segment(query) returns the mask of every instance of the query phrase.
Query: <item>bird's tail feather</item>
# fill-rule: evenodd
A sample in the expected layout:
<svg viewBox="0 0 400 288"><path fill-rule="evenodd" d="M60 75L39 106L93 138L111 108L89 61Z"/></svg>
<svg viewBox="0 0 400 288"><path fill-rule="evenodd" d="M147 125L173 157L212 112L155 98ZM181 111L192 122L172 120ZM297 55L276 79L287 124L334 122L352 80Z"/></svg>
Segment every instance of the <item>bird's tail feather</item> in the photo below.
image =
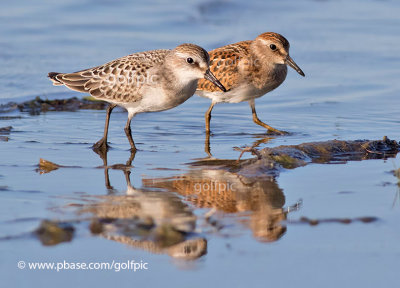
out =
<svg viewBox="0 0 400 288"><path fill-rule="evenodd" d="M57 79L57 76L63 73L54 72L50 72L49 71L48 76L53 83L54 86L58 86L63 85L65 84L63 83Z"/></svg>

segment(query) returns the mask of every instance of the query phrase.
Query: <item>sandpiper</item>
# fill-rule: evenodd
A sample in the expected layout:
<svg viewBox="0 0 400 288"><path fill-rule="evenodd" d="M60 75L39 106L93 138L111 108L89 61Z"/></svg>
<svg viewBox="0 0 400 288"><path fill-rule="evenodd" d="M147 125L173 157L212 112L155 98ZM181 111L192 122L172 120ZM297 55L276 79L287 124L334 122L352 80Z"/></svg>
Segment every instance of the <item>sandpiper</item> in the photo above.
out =
<svg viewBox="0 0 400 288"><path fill-rule="evenodd" d="M107 109L104 136L92 147L98 151L107 151L107 138L110 115L112 111L117 105L125 108L128 112L128 118L125 128L125 132L131 146L131 151L137 151L132 138L130 124L133 117L139 113L161 111L173 108L183 103L195 93L197 85L199 79L204 78L210 81L220 89L226 91L224 87L210 71L209 66L210 61L207 51L195 44L182 44L171 50L156 50L132 54L99 66L72 73L61 73L51 72L47 75L52 81L54 85L64 85L73 90L90 93L93 97L110 103Z"/></svg>
<svg viewBox="0 0 400 288"><path fill-rule="evenodd" d="M210 69L227 89L227 93L221 93L211 85L203 80L199 81L196 94L203 97L210 98L212 102L205 115L207 135L210 131L210 126L211 112L215 104L223 102L234 103L248 101L252 111L253 121L257 124L267 129L270 134L285 134L286 132L276 129L259 120L255 108L255 98L260 97L276 88L285 80L287 73L287 64L301 75L306 76L289 55L289 42L282 35L271 32L260 34L255 40L244 41L218 48L209 52L210 58Z"/></svg>

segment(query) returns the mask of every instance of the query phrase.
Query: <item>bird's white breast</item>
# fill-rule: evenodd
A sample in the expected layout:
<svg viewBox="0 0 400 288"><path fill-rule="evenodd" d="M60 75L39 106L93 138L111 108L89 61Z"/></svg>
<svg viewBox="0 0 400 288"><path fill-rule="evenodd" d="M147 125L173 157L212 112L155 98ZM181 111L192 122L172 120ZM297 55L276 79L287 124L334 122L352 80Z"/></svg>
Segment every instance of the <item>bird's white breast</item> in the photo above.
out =
<svg viewBox="0 0 400 288"><path fill-rule="evenodd" d="M252 85L246 84L242 84L226 92L218 91L212 92L201 90L196 90L196 94L202 97L209 98L214 102L237 103L241 102L246 101L260 97L272 90L267 87L262 88L264 89L258 89Z"/></svg>
<svg viewBox="0 0 400 288"><path fill-rule="evenodd" d="M141 88L139 92L140 92L142 96L140 100L136 102L132 103L115 103L127 109L132 115L140 113L162 111L166 110L171 109L181 104L191 97L194 93L197 86L197 80L192 82L181 86L178 82L174 84L179 86L172 89L167 89L162 85L146 85Z"/></svg>

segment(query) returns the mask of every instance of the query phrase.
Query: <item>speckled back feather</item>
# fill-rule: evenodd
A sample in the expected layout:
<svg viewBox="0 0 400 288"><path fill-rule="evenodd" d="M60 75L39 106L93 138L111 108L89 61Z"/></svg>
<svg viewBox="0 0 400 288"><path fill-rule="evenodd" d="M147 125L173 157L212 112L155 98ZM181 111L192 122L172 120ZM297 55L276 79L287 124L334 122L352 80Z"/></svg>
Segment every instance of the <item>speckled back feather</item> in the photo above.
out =
<svg viewBox="0 0 400 288"><path fill-rule="evenodd" d="M228 91L234 87L236 83L237 85L239 75L238 70L238 65L243 56L249 54L250 45L252 41L244 41L232 44L218 48L209 52L210 58L210 69L212 73L216 76L225 87ZM220 91L217 87L208 81L204 79L200 79L198 83L197 89L211 92Z"/></svg>
<svg viewBox="0 0 400 288"><path fill-rule="evenodd" d="M167 54L171 50L155 50L132 54L127 56L116 59L103 65L71 73L58 73L52 72L48 74L54 85L64 85L73 90L90 93L94 97L100 99L127 102L125 101L134 102L140 100L140 93L135 93L140 89L140 85L135 85L134 81L143 81L148 77L147 73L149 69L157 65L162 65Z"/></svg>

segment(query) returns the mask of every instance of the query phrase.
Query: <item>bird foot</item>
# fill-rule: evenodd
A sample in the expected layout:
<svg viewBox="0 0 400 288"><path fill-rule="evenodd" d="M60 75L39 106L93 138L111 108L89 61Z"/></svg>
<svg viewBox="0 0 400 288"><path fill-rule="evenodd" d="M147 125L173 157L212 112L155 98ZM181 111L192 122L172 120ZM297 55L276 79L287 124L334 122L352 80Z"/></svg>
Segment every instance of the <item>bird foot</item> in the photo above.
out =
<svg viewBox="0 0 400 288"><path fill-rule="evenodd" d="M286 131L283 131L275 129L268 129L267 131L267 135L290 135L290 133Z"/></svg>
<svg viewBox="0 0 400 288"><path fill-rule="evenodd" d="M108 151L109 147L109 146L104 138L102 138L92 146L93 151L97 152L95 153L101 152L99 153L104 153Z"/></svg>

